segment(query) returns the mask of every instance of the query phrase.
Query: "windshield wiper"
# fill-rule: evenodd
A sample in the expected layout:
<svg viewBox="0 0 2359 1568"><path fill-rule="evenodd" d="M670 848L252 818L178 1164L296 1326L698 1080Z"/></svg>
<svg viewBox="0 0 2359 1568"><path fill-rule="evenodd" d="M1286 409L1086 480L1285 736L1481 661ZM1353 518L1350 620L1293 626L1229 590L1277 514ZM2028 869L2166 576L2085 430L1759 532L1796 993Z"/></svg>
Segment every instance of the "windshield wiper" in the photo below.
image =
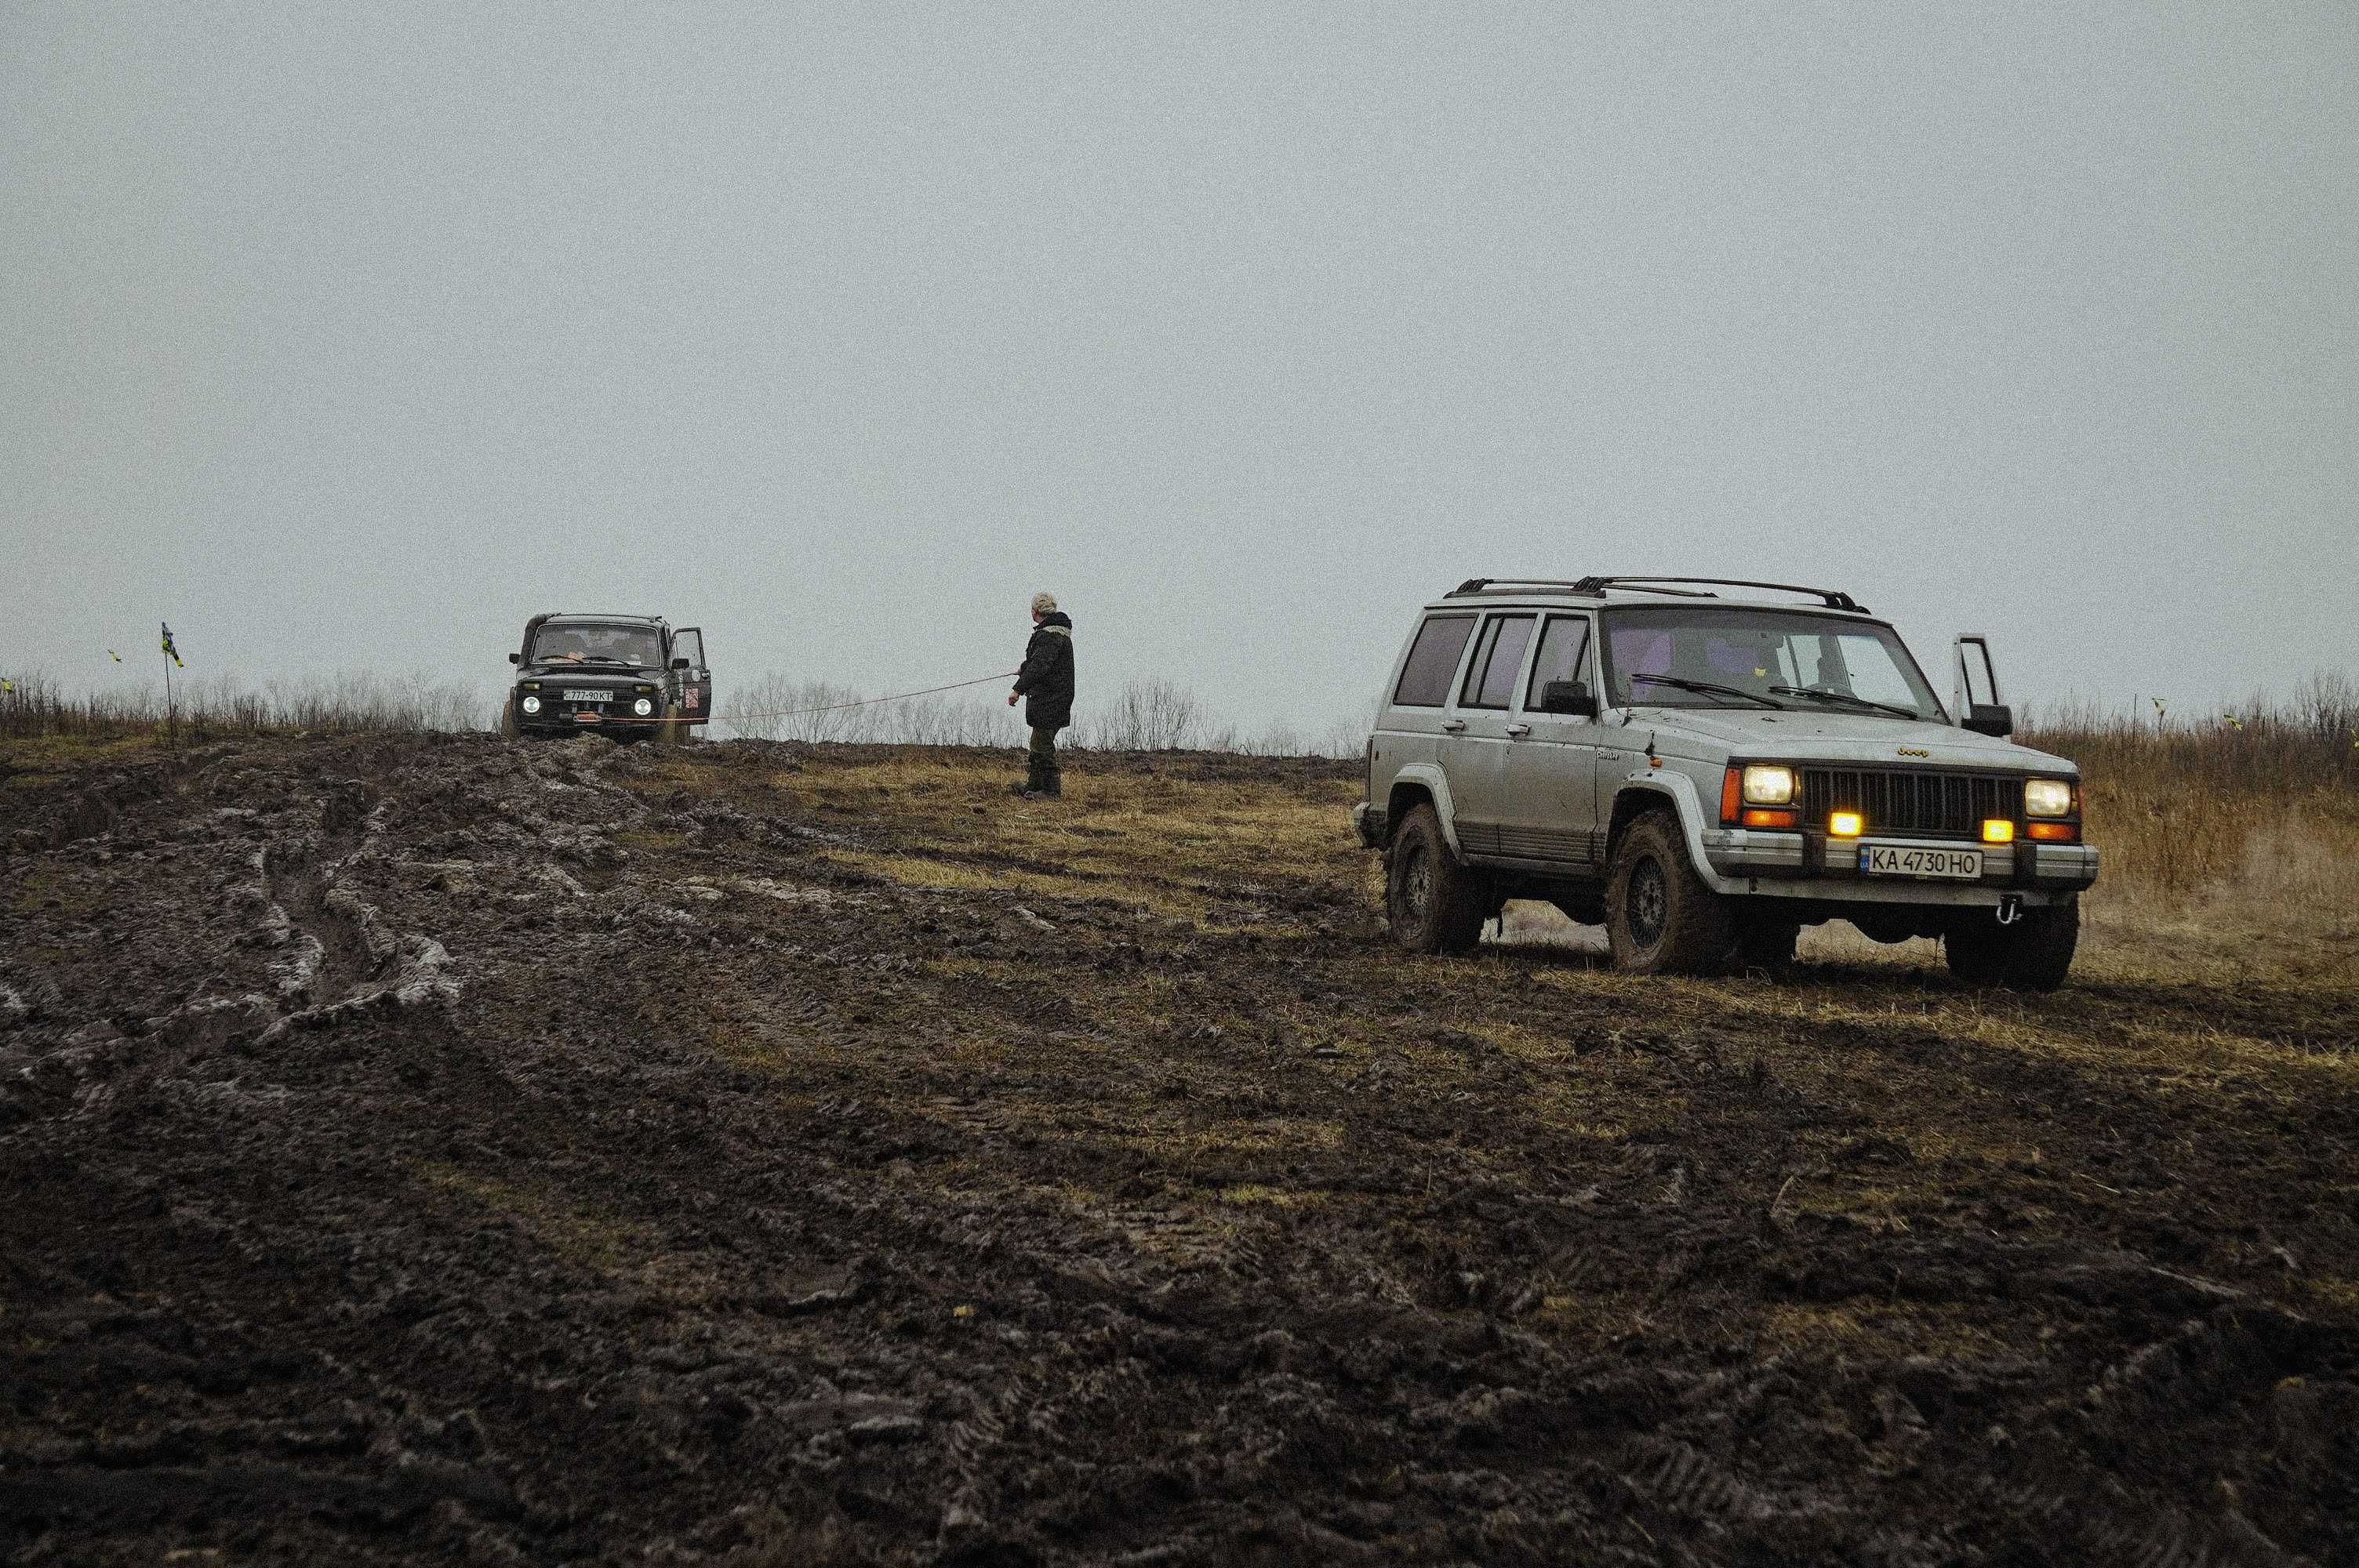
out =
<svg viewBox="0 0 2359 1568"><path fill-rule="evenodd" d="M1770 708L1783 710L1784 705L1760 694L1721 684L1646 673L1633 673L1625 677L1632 681L1647 681L1701 694L1724 696L1755 702Z"/></svg>
<svg viewBox="0 0 2359 1568"><path fill-rule="evenodd" d="M1821 701L1849 703L1906 719L1916 720L1921 717L1918 711L1863 697L1852 693L1822 688L1807 688L1776 684L1768 689L1781 694L1812 698Z"/></svg>

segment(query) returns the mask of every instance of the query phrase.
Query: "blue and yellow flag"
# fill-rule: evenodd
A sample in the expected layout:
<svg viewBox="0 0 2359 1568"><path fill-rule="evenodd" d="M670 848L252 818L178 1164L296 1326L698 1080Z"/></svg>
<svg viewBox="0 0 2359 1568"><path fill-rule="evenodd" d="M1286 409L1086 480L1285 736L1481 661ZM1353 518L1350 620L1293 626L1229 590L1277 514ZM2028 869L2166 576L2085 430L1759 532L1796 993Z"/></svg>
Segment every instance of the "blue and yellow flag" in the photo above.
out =
<svg viewBox="0 0 2359 1568"><path fill-rule="evenodd" d="M121 655L115 651L110 648L108 651L112 660L118 663L122 662Z"/></svg>
<svg viewBox="0 0 2359 1568"><path fill-rule="evenodd" d="M172 635L168 623L158 622L161 627L161 652L171 659L175 665L184 668L185 664L177 652Z"/></svg>
<svg viewBox="0 0 2359 1568"><path fill-rule="evenodd" d="M13 682L4 677L0 677L0 693L12 694L16 690Z"/></svg>

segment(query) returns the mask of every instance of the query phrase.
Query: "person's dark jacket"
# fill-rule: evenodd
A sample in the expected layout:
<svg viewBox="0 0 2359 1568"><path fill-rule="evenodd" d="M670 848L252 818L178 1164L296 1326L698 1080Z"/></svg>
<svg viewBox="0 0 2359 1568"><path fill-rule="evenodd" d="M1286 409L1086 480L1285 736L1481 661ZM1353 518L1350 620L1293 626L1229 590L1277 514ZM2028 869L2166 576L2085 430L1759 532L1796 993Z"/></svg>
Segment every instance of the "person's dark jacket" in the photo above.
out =
<svg viewBox="0 0 2359 1568"><path fill-rule="evenodd" d="M1071 638L1072 622L1063 612L1051 611L1036 625L1013 689L1027 697L1025 715L1028 727L1058 730L1070 726L1075 689L1075 663Z"/></svg>

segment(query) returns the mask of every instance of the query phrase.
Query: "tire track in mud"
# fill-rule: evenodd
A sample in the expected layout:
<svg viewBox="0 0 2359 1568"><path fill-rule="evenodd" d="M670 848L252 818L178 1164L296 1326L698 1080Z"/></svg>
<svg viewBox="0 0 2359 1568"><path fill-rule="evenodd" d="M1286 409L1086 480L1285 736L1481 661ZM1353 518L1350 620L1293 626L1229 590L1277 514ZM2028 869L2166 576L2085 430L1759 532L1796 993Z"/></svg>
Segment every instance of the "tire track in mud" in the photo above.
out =
<svg viewBox="0 0 2359 1568"><path fill-rule="evenodd" d="M453 960L440 942L421 933L387 930L375 906L363 901L343 880L383 834L386 804L379 787L353 779L327 795L317 836L269 843L253 857L265 905L265 925L272 939L295 948L280 968L277 989L281 1016L266 1030L266 1039L292 1029L319 1029L375 1008L457 1005L462 989L449 974Z"/></svg>
<svg viewBox="0 0 2359 1568"><path fill-rule="evenodd" d="M88 1509L52 1529L58 1560L150 1561L168 1545L277 1560L759 1562L842 1563L1871 1562L1895 1568L2040 1560L2175 1568L2293 1561L2240 1535L2240 1518L2291 1541L2346 1540L2350 1336L2289 1324L2251 1287L2148 1264L2080 1211L2005 1238L1928 1202L1897 1231L1778 1206L1779 1184L1806 1159L1877 1177L1908 1149L1841 1079L1761 1075L1748 1028L1640 1011L1614 994L1518 994L1512 962L1454 991L1351 939L1256 943L995 890L960 892L833 877L787 824L650 795L631 754L478 742L363 770L342 751L287 809L235 830L238 921L287 970L176 1024L201 1056L302 1014L349 1026L319 1045L286 1032L254 1054L295 1087L288 1105L151 1095L106 1130L54 1124L0 1150L0 1168L92 1240L0 1218L0 1386L39 1389L39 1408L0 1404L0 1476L70 1476ZM2033 1102L2070 1087L1929 1027L1827 1044L1892 1060L1892 1101L1947 1117L1962 1054ZM1595 1097L1680 1097L1680 1116L1611 1139L1543 1125L1534 1100L1584 1078ZM428 931L463 954L463 1006L339 1010L395 987ZM14 1301L85 1302L99 1287L149 1314L125 1328L16 1315ZM86 1472L152 1472L156 1507L108 1525ZM2221 1230L2270 1196L2254 1171L2214 1176ZM1563 1055L1521 1059L1476 1032L1511 1016ZM1315 1059L1290 1019L1344 1023L1354 1054ZM118 1447L10 1446L78 1423L129 1434ZM1837 1333L1783 1348L1756 1329L1766 1313ZM267 1377L237 1345L282 1343L314 1358ZM324 803L357 770L384 793ZM82 1336L23 1358L14 1336ZM402 1474L475 1476L405 1493ZM2007 1347L1941 1338L1960 1320ZM1139 1017L1143 974L1167 1022Z"/></svg>

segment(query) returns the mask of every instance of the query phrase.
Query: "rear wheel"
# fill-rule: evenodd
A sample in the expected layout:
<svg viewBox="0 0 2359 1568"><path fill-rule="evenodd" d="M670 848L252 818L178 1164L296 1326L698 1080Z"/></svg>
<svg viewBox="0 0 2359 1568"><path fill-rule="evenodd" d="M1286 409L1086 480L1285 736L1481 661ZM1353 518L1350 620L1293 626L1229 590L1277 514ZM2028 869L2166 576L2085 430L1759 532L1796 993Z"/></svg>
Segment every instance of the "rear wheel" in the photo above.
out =
<svg viewBox="0 0 2359 1568"><path fill-rule="evenodd" d="M1969 918L1944 935L1945 955L1952 976L1969 984L2001 986L2018 990L2052 991L2063 983L2076 951L2080 921L2077 898L2052 905L2024 909L2013 924L2002 925L1994 918Z"/></svg>
<svg viewBox="0 0 2359 1568"><path fill-rule="evenodd" d="M1483 877L1457 861L1444 838L1437 813L1430 804L1420 804L1409 812L1396 833L1387 865L1387 911L1395 941L1407 951L1431 954L1465 953L1477 944L1489 904Z"/></svg>
<svg viewBox="0 0 2359 1568"><path fill-rule="evenodd" d="M1737 957L1739 930L1734 909L1702 882L1690 864L1674 816L1655 810L1631 824L1615 848L1608 895L1608 934L1616 968L1634 973L1706 975L1723 973Z"/></svg>

